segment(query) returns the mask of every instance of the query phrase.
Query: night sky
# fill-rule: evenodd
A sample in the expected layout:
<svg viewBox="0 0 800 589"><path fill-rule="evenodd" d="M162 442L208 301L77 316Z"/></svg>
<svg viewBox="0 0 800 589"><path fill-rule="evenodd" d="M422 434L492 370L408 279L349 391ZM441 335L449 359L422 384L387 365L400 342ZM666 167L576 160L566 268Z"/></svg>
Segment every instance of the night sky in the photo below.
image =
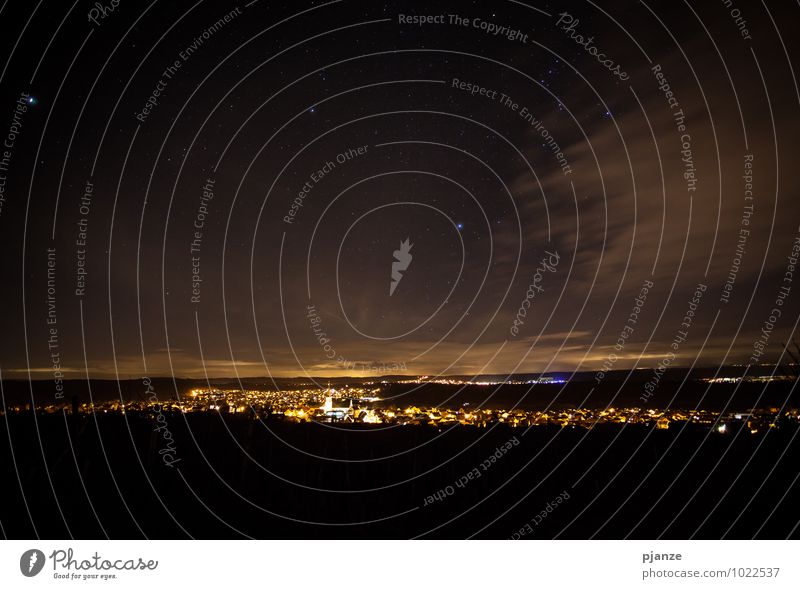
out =
<svg viewBox="0 0 800 589"><path fill-rule="evenodd" d="M118 2L112 12L86 2L11 2L0 8L0 184L0 257L2 264L0 366L4 378L98 377L425 374L461 374L651 368L668 359L671 367L776 362L798 323L800 276L793 263L799 249L797 27L800 9L787 3L725 2L393 2Z"/></svg>

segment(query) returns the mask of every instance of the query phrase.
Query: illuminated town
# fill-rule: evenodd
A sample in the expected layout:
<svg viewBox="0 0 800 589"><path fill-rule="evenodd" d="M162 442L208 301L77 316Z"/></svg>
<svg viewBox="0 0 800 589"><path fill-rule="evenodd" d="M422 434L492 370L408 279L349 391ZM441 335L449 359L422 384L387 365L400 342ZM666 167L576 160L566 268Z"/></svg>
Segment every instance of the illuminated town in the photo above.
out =
<svg viewBox="0 0 800 589"><path fill-rule="evenodd" d="M377 424L437 427L462 426L484 428L500 424L510 427L532 427L591 428L607 425L637 425L663 430L673 427L705 428L721 435L743 430L752 434L800 424L800 410L772 407L722 413L699 409L655 409L636 407L564 408L543 410L488 408L465 403L459 407L399 405L381 397L382 387L373 385L335 388L299 388L288 390L258 390L194 388L179 400L166 401L158 400L122 402L118 400L99 403L74 404L71 411L83 414L104 413L136 414L153 417L156 413L195 414L211 413L248 419L276 420L291 423L316 422L346 425ZM65 404L53 404L38 409L46 413L64 412ZM8 407L8 413L29 410L29 406ZM458 381L442 380L442 384L465 384ZM418 379L413 382L435 382Z"/></svg>

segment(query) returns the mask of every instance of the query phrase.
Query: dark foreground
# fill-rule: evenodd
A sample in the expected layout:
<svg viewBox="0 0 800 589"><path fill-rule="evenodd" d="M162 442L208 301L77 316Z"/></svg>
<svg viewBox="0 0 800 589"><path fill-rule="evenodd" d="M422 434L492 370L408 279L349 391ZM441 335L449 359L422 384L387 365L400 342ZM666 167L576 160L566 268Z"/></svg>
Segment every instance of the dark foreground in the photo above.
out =
<svg viewBox="0 0 800 589"><path fill-rule="evenodd" d="M408 426L336 426L314 423L260 422L239 416L164 414L173 445L168 447L151 414L102 415L28 414L0 418L0 477L3 493L0 521L6 538L244 538L465 538L627 538L797 538L800 508L797 478L800 461L797 426L752 435L746 430L719 435L702 428L655 430L649 427L604 425L593 430L551 427L511 428L501 425L491 428ZM167 467L163 457L177 461Z"/></svg>

